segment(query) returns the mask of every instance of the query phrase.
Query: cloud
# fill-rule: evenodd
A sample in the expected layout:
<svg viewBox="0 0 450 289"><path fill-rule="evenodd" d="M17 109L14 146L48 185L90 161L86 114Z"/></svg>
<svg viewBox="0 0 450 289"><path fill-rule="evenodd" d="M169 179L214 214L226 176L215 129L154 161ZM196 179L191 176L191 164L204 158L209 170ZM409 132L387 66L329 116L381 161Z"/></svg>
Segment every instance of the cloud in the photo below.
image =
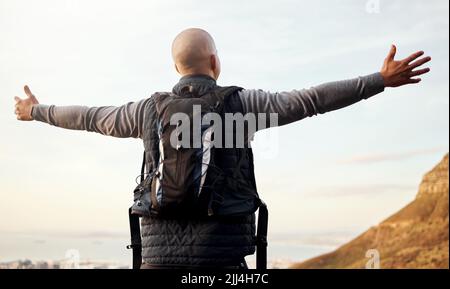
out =
<svg viewBox="0 0 450 289"><path fill-rule="evenodd" d="M129 234L125 232L121 231L91 231L83 232L75 231L71 232L67 231L36 231L32 230L28 231L18 231L20 230L13 231L9 231L1 230L0 234L14 236L18 236L34 238L34 243L39 244L44 244L48 238L54 239L52 238L87 239L95 239L97 240L93 242L102 242L97 239L119 239L129 238Z"/></svg>
<svg viewBox="0 0 450 289"><path fill-rule="evenodd" d="M335 248L349 241L355 237L358 233L358 231L346 231L334 232L328 231L325 233L300 232L290 233L275 233L270 236L270 243L279 246L306 246L323 247L331 249Z"/></svg>
<svg viewBox="0 0 450 289"><path fill-rule="evenodd" d="M327 187L323 187L319 188L311 194L311 196L318 197L344 197L358 195L371 195L376 194L376 195L393 193L404 192L408 192L415 191L416 187L411 185L395 184L364 184L360 185L337 186Z"/></svg>
<svg viewBox="0 0 450 289"><path fill-rule="evenodd" d="M345 158L337 161L337 164L369 164L390 161L398 161L413 158L418 156L444 152L443 151L449 148L441 146L443 147L437 147L428 149L416 150L405 152L383 153L378 153L363 155L356 155Z"/></svg>

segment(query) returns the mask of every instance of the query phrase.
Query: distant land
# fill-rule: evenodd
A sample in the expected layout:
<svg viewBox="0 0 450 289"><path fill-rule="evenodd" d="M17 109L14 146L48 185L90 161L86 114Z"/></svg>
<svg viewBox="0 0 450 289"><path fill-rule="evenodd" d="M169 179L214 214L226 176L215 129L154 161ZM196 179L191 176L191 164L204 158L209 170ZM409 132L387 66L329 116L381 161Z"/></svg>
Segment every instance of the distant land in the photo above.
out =
<svg viewBox="0 0 450 289"><path fill-rule="evenodd" d="M336 251L313 258L301 263L294 264L291 268L297 269L334 268L365 268L368 261L366 254L369 250L377 250L379 254L379 268L383 269L404 268L449 269L449 180L448 153L438 165L424 176L415 200L398 212L376 226L371 228L353 240L340 247Z"/></svg>
<svg viewBox="0 0 450 289"><path fill-rule="evenodd" d="M120 264L116 262L104 261L79 261L67 259L63 260L34 261L26 259L24 260L20 260L0 263L0 269L130 269L130 265Z"/></svg>

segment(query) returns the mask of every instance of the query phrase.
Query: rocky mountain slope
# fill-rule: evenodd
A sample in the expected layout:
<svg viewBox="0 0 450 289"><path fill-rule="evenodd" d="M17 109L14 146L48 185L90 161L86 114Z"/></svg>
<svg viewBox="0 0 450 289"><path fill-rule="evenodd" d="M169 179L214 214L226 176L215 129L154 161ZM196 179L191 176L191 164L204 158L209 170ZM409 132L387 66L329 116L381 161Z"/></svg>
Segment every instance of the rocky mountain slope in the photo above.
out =
<svg viewBox="0 0 450 289"><path fill-rule="evenodd" d="M310 268L365 268L368 260L365 253L369 250L374 249L378 250L380 259L380 268L449 268L449 185L448 154L442 161L432 170L425 175L421 184L415 200L395 214L384 221L377 226L370 229L353 240L333 252L293 265L293 268L305 269Z"/></svg>

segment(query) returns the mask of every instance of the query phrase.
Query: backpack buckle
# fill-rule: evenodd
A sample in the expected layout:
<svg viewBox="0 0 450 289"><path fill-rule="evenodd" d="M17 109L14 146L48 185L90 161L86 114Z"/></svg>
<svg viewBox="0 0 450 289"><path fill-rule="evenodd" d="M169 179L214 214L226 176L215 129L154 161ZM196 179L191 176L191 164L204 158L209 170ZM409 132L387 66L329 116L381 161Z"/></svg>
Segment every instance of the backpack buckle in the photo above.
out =
<svg viewBox="0 0 450 289"><path fill-rule="evenodd" d="M141 245L139 244L129 244L131 245L127 245L126 248L126 249L130 249L141 248Z"/></svg>

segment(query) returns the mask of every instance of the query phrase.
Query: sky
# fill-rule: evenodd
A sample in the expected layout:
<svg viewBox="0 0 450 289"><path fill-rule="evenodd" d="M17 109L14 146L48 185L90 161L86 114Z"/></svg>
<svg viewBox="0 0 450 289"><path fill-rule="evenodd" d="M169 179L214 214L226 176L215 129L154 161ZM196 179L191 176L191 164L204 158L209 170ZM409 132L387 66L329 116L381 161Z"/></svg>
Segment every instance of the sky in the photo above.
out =
<svg viewBox="0 0 450 289"><path fill-rule="evenodd" d="M119 105L149 97L153 92L170 90L179 79L170 56L171 43L176 34L188 27L200 27L210 32L215 40L223 67L219 84L278 91L306 88L326 82L351 78L378 72L392 42L398 46L398 57L403 58L420 49L432 57L431 72L420 85L387 90L381 94L342 110L311 118L283 127L259 132L254 141L256 176L260 196L268 204L270 212L269 234L303 234L348 231L357 233L375 225L414 199L423 174L434 166L449 149L449 3L445 0L392 0L238 1L168 0L162 1L0 0L0 127L2 134L0 145L0 234L44 233L50 236L128 235L127 209L132 202L132 193L139 170L143 147L141 140L106 137L92 133L65 130L36 122L17 122L14 113L14 95L24 97L23 85L28 84L40 102L45 104L98 106ZM268 135L277 138L269 153L265 139Z"/></svg>

